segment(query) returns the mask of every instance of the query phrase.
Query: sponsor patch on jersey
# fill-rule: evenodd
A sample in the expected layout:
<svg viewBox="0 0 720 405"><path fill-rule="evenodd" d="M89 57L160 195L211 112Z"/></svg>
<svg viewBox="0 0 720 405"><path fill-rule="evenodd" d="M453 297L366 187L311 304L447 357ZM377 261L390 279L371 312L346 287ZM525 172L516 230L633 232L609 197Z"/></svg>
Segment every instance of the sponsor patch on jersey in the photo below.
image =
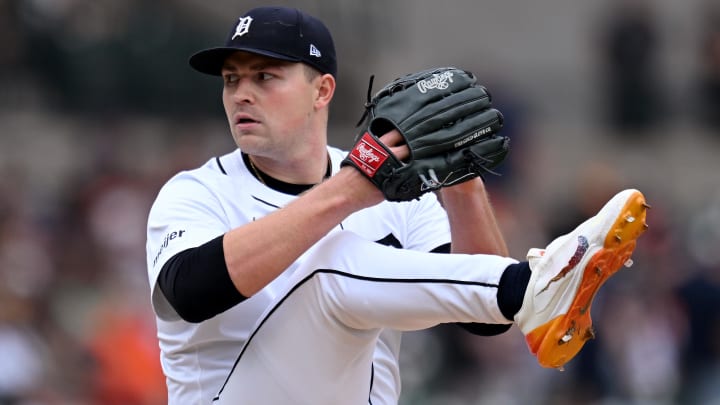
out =
<svg viewBox="0 0 720 405"><path fill-rule="evenodd" d="M166 234L161 245L159 247L156 255L153 261L153 266L155 266L161 255L166 248L167 248L171 241L177 238L181 238L186 231L184 230L179 230L177 231L172 231Z"/></svg>
<svg viewBox="0 0 720 405"><path fill-rule="evenodd" d="M372 178L388 157L388 154L369 133L365 132L350 154L351 160L367 175Z"/></svg>

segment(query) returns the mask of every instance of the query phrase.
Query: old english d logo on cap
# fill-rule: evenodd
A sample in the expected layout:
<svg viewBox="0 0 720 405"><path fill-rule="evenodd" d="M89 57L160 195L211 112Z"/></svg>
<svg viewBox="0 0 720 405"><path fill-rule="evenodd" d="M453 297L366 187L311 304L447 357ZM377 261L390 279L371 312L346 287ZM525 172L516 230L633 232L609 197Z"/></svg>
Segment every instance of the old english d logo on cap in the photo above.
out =
<svg viewBox="0 0 720 405"><path fill-rule="evenodd" d="M236 37L241 36L247 33L253 20L253 18L249 16L245 17L243 17L239 18L239 21L235 29L235 32L231 38L233 41Z"/></svg>

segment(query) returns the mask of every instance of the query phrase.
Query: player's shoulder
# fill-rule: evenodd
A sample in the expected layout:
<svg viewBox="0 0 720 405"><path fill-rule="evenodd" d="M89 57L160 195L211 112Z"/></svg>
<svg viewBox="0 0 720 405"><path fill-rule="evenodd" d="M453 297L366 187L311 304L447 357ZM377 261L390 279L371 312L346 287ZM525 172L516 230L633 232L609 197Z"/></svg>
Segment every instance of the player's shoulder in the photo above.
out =
<svg viewBox="0 0 720 405"><path fill-rule="evenodd" d="M158 200L165 196L171 196L171 198L177 198L181 196L193 197L199 197L214 193L222 190L226 190L228 185L231 181L230 177L225 166L233 159L235 154L239 154L239 150L228 154L210 158L205 163L198 167L190 169L183 170L177 173L164 183L158 194Z"/></svg>
<svg viewBox="0 0 720 405"><path fill-rule="evenodd" d="M209 183L227 181L229 177L228 170L228 166L234 165L236 160L240 159L240 151L236 150L224 155L219 155L208 159L205 163L198 167L180 171L167 181L166 185L178 182L188 181L207 182Z"/></svg>

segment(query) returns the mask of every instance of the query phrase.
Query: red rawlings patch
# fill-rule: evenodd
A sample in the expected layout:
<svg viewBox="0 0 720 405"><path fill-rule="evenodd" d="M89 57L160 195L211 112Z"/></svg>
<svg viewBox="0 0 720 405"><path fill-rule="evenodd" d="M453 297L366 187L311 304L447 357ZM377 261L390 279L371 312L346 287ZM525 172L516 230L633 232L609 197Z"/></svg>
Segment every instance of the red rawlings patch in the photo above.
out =
<svg viewBox="0 0 720 405"><path fill-rule="evenodd" d="M350 158L365 174L371 178L373 177L379 168L388 158L388 154L373 138L369 133L365 132L361 138L350 153Z"/></svg>

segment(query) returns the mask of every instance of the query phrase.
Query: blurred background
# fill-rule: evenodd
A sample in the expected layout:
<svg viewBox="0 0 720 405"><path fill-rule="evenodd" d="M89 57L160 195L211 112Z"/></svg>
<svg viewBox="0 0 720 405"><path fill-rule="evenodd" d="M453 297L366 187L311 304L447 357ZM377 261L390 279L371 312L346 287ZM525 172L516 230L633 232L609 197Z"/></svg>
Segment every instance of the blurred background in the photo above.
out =
<svg viewBox="0 0 720 405"><path fill-rule="evenodd" d="M497 337L477 337L450 325L406 334L403 351L403 404L720 404L720 99L720 2L716 0L545 1L495 0L410 1L410 0L275 1L302 8L324 20L334 34L339 60L338 88L330 122L331 144L349 147L365 100L369 76L374 73L376 88L400 75L433 66L456 65L475 72L507 119L504 132L514 140L511 155L501 168L502 176L488 179L492 199L513 256L523 258L529 247L542 247L593 213L620 188L639 187L653 207L647 218L651 228L639 241L632 268L621 271L599 294L592 310L598 336L562 372L539 367L516 329ZM165 402L165 384L159 368L154 319L151 312L144 251L146 214L160 186L177 171L195 167L234 148L220 102L221 82L192 72L186 58L200 48L221 44L237 15L262 2L218 0L0 0L0 347L0 405L61 404L156 405Z"/></svg>

